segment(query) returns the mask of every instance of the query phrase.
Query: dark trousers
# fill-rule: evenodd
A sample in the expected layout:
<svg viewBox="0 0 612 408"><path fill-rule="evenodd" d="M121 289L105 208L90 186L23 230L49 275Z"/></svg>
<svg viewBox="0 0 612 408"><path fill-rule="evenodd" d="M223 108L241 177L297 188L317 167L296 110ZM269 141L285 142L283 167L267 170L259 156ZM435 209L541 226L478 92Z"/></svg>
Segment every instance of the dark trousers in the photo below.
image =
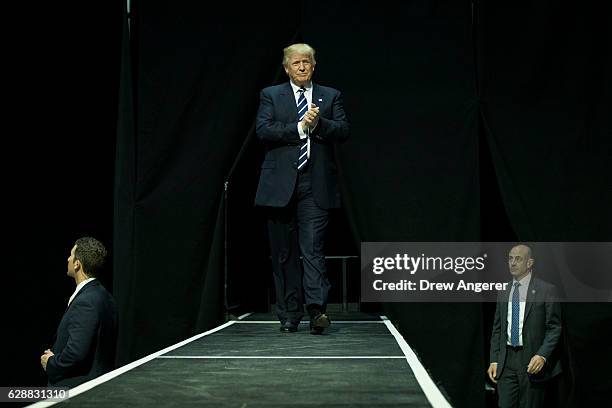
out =
<svg viewBox="0 0 612 408"><path fill-rule="evenodd" d="M522 347L518 348L507 346L506 358L503 370L497 385L499 395L499 399L498 403L500 408L538 408L543 406L544 394L544 383L533 383L529 380L527 372L527 366L529 361L532 356L525 356Z"/></svg>
<svg viewBox="0 0 612 408"><path fill-rule="evenodd" d="M305 300L309 312L317 309L325 312L330 285L327 275L323 249L329 214L328 210L320 208L316 203L312 194L310 172L306 171L299 174L294 193L290 203L284 208L268 208L268 228L270 240L273 274L275 286L277 315L282 324L286 321L299 322L304 313L303 304ZM304 259L300 262L300 254Z"/></svg>

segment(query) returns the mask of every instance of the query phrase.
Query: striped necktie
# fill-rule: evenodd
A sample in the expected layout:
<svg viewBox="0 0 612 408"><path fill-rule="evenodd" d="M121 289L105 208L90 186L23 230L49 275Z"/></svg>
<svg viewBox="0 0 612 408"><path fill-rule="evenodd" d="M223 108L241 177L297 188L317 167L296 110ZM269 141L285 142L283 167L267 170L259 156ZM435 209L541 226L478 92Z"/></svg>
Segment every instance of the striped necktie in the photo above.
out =
<svg viewBox="0 0 612 408"><path fill-rule="evenodd" d="M308 109L308 104L305 95L306 88L302 87L298 90L299 94L297 103L298 117L298 122L302 121ZM309 156L308 146L309 138L307 137L300 146L298 161L298 171L303 171L308 160Z"/></svg>
<svg viewBox="0 0 612 408"><path fill-rule="evenodd" d="M520 283L515 281L514 285L511 306L511 345L515 347L519 345L519 324L520 310L519 289Z"/></svg>

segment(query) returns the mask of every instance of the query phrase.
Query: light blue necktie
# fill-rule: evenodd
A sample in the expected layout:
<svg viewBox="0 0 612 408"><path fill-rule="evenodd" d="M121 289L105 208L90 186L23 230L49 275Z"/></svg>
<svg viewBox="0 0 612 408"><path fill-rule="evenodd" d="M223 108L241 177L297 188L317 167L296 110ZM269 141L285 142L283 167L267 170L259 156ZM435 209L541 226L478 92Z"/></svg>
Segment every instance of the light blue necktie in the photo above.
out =
<svg viewBox="0 0 612 408"><path fill-rule="evenodd" d="M511 330L511 345L515 347L519 345L519 328L520 308L519 289L520 283L515 281L514 285L511 305L512 309Z"/></svg>
<svg viewBox="0 0 612 408"><path fill-rule="evenodd" d="M305 88L301 87L298 91L300 94L297 102L298 116L298 122L302 121L308 109L307 101L305 95ZM302 171L307 163L308 159L308 138L306 138L300 146L298 161L298 171Z"/></svg>

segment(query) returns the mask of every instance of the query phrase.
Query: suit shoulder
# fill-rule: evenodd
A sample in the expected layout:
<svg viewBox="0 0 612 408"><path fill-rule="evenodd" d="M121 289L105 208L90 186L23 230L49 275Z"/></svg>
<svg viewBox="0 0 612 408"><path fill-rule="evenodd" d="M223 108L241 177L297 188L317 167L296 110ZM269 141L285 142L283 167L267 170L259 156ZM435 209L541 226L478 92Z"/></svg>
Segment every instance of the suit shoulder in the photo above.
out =
<svg viewBox="0 0 612 408"><path fill-rule="evenodd" d="M341 91L335 88L321 85L317 84L314 85L317 87L318 87L320 92L323 92L333 94L340 94L341 92Z"/></svg>
<svg viewBox="0 0 612 408"><path fill-rule="evenodd" d="M287 83L284 83L282 84L270 86L263 88L261 92L263 93L270 94L275 94L280 93L283 88L286 87Z"/></svg>
<svg viewBox="0 0 612 408"><path fill-rule="evenodd" d="M557 294L557 287L553 284L538 278L534 278L534 283L540 292L545 293L547 293L555 295Z"/></svg>
<svg viewBox="0 0 612 408"><path fill-rule="evenodd" d="M553 284L543 280L538 277L534 277L534 283L538 286L543 289L552 289L556 287Z"/></svg>
<svg viewBox="0 0 612 408"><path fill-rule="evenodd" d="M89 285L83 289L83 293L75 298L75 302L82 304L88 303L97 306L108 303L114 303L114 300L112 296L106 289L104 286L99 283L95 285Z"/></svg>

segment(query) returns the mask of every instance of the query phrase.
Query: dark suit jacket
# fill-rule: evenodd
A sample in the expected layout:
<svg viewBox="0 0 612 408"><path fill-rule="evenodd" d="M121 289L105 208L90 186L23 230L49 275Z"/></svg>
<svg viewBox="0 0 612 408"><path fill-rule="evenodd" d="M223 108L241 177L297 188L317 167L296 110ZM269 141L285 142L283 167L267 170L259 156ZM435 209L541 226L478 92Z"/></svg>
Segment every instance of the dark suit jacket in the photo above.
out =
<svg viewBox="0 0 612 408"><path fill-rule="evenodd" d="M57 336L51 350L55 355L48 359L46 370L50 386L64 386L73 387L114 369L115 365L118 317L114 300L98 280L93 280L85 285L74 298L64 314L57 330Z"/></svg>
<svg viewBox="0 0 612 408"><path fill-rule="evenodd" d="M288 204L293 194L297 177L297 161L301 142L297 128L297 109L295 97L290 82L266 88L261 91L259 108L256 121L256 132L258 137L265 144L266 150L255 200L255 204L260 206L283 207ZM318 85L313 83L312 102L320 107L320 118L317 126L311 135L311 155L308 166L311 173L311 185L314 199L318 206L324 209L340 207L340 196L338 188L337 171L334 155L333 144L345 141L349 135L349 125L343 107L341 93L335 89Z"/></svg>
<svg viewBox="0 0 612 408"><path fill-rule="evenodd" d="M525 308L525 312L522 331L524 364L525 371L531 358L536 354L546 358L546 363L540 373L531 379L544 380L560 373L561 369L558 357L558 345L561 333L561 318L560 306L556 301L556 290L554 286L537 278L532 276L528 289ZM500 292L498 296L490 348L490 362L497 362L497 379L501 376L504 368L506 355L506 346L508 342L507 330L508 328L507 319L509 295L513 284L508 284L507 290Z"/></svg>

